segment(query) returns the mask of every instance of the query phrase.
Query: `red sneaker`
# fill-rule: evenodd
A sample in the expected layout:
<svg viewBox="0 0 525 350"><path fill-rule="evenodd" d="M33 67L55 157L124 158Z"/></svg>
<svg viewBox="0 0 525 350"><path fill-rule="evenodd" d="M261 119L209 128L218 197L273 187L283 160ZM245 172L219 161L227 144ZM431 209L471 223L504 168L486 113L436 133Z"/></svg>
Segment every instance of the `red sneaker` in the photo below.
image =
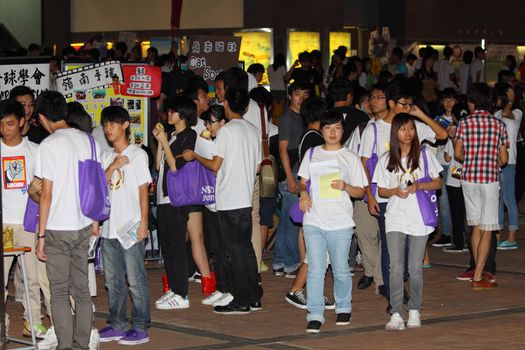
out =
<svg viewBox="0 0 525 350"><path fill-rule="evenodd" d="M488 281L488 280L483 279L479 281L472 281L471 284L473 290L478 291L486 289L493 288L498 286L497 283Z"/></svg>
<svg viewBox="0 0 525 350"><path fill-rule="evenodd" d="M460 274L461 275L456 276L456 279L463 281L472 281L472 279L474 276L475 271L474 269L470 269L466 271L465 272Z"/></svg>
<svg viewBox="0 0 525 350"><path fill-rule="evenodd" d="M496 282L496 276L494 274L487 272L483 272L482 277L482 279L488 280L488 281L493 283Z"/></svg>

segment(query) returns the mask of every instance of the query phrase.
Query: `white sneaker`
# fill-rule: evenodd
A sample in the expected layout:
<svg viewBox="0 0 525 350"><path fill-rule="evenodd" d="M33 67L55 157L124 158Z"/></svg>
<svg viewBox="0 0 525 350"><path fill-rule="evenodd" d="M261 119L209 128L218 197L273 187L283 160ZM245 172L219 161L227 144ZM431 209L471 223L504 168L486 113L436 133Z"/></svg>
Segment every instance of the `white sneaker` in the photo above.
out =
<svg viewBox="0 0 525 350"><path fill-rule="evenodd" d="M47 331L47 332L42 340L37 343L37 346L39 350L54 350L58 345L58 341L53 326L50 326Z"/></svg>
<svg viewBox="0 0 525 350"><path fill-rule="evenodd" d="M217 306L225 306L229 304L235 298L229 293L224 293L222 297L212 304L214 307Z"/></svg>
<svg viewBox="0 0 525 350"><path fill-rule="evenodd" d="M202 304L207 305L211 305L223 297L223 293L219 291L216 291L210 295L206 298L201 301Z"/></svg>
<svg viewBox="0 0 525 350"><path fill-rule="evenodd" d="M421 327L420 314L421 313L417 310L409 310L409 318L407 322L407 328L417 328Z"/></svg>
<svg viewBox="0 0 525 350"><path fill-rule="evenodd" d="M163 294L160 298L155 301L155 304L158 305L164 303L166 299L167 299L175 295L171 290L168 290L167 292Z"/></svg>
<svg viewBox="0 0 525 350"><path fill-rule="evenodd" d="M397 312L392 315L390 320L385 326L385 330L390 331L396 331L404 330L405 326L404 321L399 314Z"/></svg>
<svg viewBox="0 0 525 350"><path fill-rule="evenodd" d="M164 299L164 301L158 304L156 304L156 308L162 310L180 309L184 309L189 308L190 305L188 297L184 298L182 296L172 293L173 295Z"/></svg>
<svg viewBox="0 0 525 350"><path fill-rule="evenodd" d="M89 350L99 350L100 348L100 337L97 329L93 328L91 330L89 344L88 343Z"/></svg>

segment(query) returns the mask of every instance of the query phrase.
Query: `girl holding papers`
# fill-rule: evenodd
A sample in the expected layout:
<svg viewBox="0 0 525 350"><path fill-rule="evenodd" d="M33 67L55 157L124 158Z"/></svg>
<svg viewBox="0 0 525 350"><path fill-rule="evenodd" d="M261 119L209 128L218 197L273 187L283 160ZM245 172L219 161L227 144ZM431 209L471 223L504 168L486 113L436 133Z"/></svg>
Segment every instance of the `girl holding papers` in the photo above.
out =
<svg viewBox="0 0 525 350"><path fill-rule="evenodd" d="M379 197L388 198L385 217L387 247L390 258L390 301L392 308L392 317L385 327L386 330L403 330L405 326L402 316L403 296L403 277L405 253L405 245L409 244L408 253L408 265L410 280L410 298L408 303L409 315L407 327L416 328L421 326L420 315L423 288L422 265L425 248L428 236L434 229L432 219L437 223L437 202L435 194L430 194L426 191L437 190L441 188L441 180L439 174L442 169L440 164L432 153L420 147L419 140L414 121L414 117L406 113L399 113L393 118L390 136L390 149L380 157L372 181L377 183Z"/></svg>
<svg viewBox="0 0 525 350"><path fill-rule="evenodd" d="M328 252L334 278L334 294L337 318L336 325L346 325L350 323L352 307L351 303L352 281L348 260L354 225L353 216L353 206L350 197L361 198L364 194L364 188L367 184L366 176L358 156L342 146L341 141L343 133L343 115L330 110L321 117L321 131L325 144L311 149L306 152L298 173L301 179L300 188L300 207L304 213L303 227L309 266L307 281L307 307L309 311L307 318L307 333L318 333L324 320L323 314L325 306L324 297L324 284Z"/></svg>

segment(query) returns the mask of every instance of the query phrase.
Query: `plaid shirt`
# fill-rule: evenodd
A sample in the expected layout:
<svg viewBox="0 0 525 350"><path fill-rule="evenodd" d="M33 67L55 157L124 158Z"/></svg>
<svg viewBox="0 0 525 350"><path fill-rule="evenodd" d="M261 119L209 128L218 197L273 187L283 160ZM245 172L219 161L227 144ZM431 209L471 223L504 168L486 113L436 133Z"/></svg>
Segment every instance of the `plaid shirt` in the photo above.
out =
<svg viewBox="0 0 525 350"><path fill-rule="evenodd" d="M506 129L505 124L486 111L480 110L476 110L470 115L459 122L455 139L463 141L464 155L464 161L462 175L462 180L475 183L492 183L498 181L499 169L498 161L499 157L499 148L503 145L509 146L509 141Z"/></svg>

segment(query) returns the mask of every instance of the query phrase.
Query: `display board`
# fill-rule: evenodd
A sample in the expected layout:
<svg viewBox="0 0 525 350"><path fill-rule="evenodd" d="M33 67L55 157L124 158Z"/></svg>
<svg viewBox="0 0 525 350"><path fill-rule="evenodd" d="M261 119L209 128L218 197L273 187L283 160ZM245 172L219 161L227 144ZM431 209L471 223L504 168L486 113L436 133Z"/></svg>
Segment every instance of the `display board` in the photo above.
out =
<svg viewBox="0 0 525 350"><path fill-rule="evenodd" d="M351 34L348 32L330 32L329 35L329 53L330 59L334 52L339 46L344 46L348 48L346 55L348 57L350 57L351 38Z"/></svg>
<svg viewBox="0 0 525 350"><path fill-rule="evenodd" d="M20 85L30 87L37 95L50 88L50 72L49 57L42 59L39 58L35 59L19 58L0 59L0 100L8 99L10 90L15 87Z"/></svg>
<svg viewBox="0 0 525 350"><path fill-rule="evenodd" d="M310 32L290 31L288 34L288 67L290 67L298 57L299 53L306 51L310 52L313 50L320 50L320 36L319 32Z"/></svg>
<svg viewBox="0 0 525 350"><path fill-rule="evenodd" d="M239 61L243 61L246 70L251 64L258 63L263 65L265 69L265 73L263 77L262 84L269 84L266 69L272 62L273 51L272 48L272 33L269 31L244 31L234 33L234 36L242 38L239 55Z"/></svg>

